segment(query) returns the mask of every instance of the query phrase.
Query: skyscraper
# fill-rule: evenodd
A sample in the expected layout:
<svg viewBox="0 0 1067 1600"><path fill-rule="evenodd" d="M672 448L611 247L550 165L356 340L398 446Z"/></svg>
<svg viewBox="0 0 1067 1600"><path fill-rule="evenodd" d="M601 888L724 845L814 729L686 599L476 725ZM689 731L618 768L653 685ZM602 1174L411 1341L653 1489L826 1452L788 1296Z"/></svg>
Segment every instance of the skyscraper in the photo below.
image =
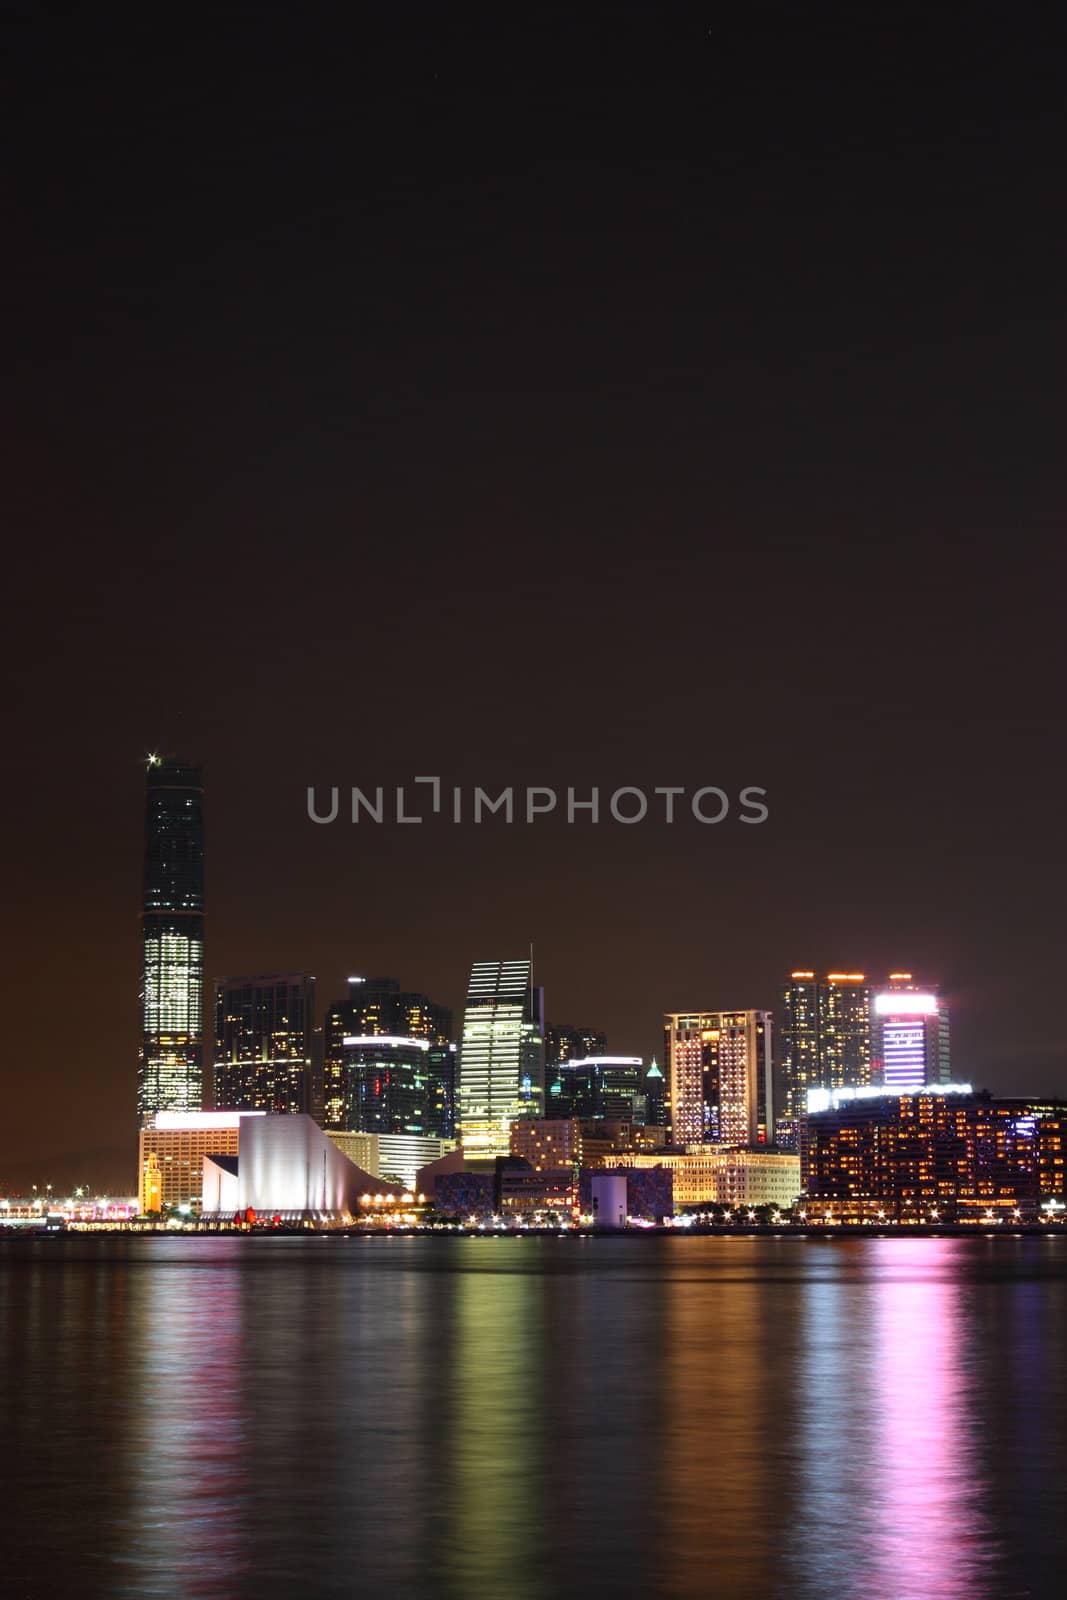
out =
<svg viewBox="0 0 1067 1600"><path fill-rule="evenodd" d="M452 1075L453 1047L433 1045L427 1039L379 1034L347 1036L344 1041L344 1130L352 1133L403 1134L442 1137L451 1137L451 1086L447 1079Z"/></svg>
<svg viewBox="0 0 1067 1600"><path fill-rule="evenodd" d="M349 977L347 997L328 1008L323 1027L322 1100L323 1126L342 1128L346 1119L345 1038L386 1035L408 1039L427 1040L433 1046L447 1046L452 1035L452 1014L450 1008L433 1002L422 992L402 991L398 980L388 977ZM435 1062L441 1067L447 1066L443 1059L435 1056Z"/></svg>
<svg viewBox="0 0 1067 1600"><path fill-rule="evenodd" d="M532 963L528 960L478 962L473 965L469 982L457 1076L457 1116L459 1140L469 1155L492 1157L510 1155L510 1124L520 1118L543 1114L543 991L532 986Z"/></svg>
<svg viewBox="0 0 1067 1600"><path fill-rule="evenodd" d="M794 971L782 992L781 1058L783 1111L778 1123L778 1143L795 1150L799 1117L804 1113L807 1089L863 1086L871 1082L871 988L863 972L836 972L820 975L811 970Z"/></svg>
<svg viewBox="0 0 1067 1600"><path fill-rule="evenodd" d="M666 1082L654 1056L644 1080L644 1090L646 1102L646 1125L657 1128L666 1126L668 1121L666 1098Z"/></svg>
<svg viewBox="0 0 1067 1600"><path fill-rule="evenodd" d="M553 1081L546 1092L546 1115L555 1118L621 1118L642 1123L647 1119L642 1058L604 1055L568 1060L557 1066Z"/></svg>
<svg viewBox="0 0 1067 1600"><path fill-rule="evenodd" d="M892 973L886 987L873 995L872 1077L895 1093L913 1093L924 1086L945 1083L951 1080L948 1012L935 987L914 982L911 973Z"/></svg>
<svg viewBox="0 0 1067 1600"><path fill-rule="evenodd" d="M773 1123L772 1056L772 1018L770 1012L752 1010L731 1012L673 1013L665 1016L665 1044L672 1138L676 1147L704 1143L748 1147L770 1143Z"/></svg>
<svg viewBox="0 0 1067 1600"><path fill-rule="evenodd" d="M568 1060L607 1055L607 1037L605 1033L566 1024L554 1024L545 1027L545 1051L546 1085L552 1074L552 1069Z"/></svg>
<svg viewBox="0 0 1067 1600"><path fill-rule="evenodd" d="M137 1102L139 1118L161 1111L200 1111L203 1094L203 1013L204 921L202 780L200 770L180 760L153 755L148 758L145 825L142 916L141 1037L138 1070Z"/></svg>
<svg viewBox="0 0 1067 1600"><path fill-rule="evenodd" d="M302 974L273 974L221 979L215 985L214 1097L217 1108L248 1110L260 1109L276 1114L307 1112L311 1105L311 1061L315 978Z"/></svg>

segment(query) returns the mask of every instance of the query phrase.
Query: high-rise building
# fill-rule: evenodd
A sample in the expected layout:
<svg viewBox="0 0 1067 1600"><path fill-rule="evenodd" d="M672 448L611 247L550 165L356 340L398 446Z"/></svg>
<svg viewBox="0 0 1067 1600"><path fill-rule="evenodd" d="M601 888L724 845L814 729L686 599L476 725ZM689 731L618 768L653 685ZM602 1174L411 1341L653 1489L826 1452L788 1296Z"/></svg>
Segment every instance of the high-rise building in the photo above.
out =
<svg viewBox="0 0 1067 1600"><path fill-rule="evenodd" d="M142 914L141 1035L138 1069L137 1104L140 1119L161 1111L200 1111L203 1098L203 982L204 964L203 797L201 771L179 759L149 756L147 770Z"/></svg>
<svg viewBox="0 0 1067 1600"><path fill-rule="evenodd" d="M668 1070L670 1121L674 1146L686 1147L703 1143L747 1148L770 1143L773 1124L772 1049L772 1018L770 1012L751 1010L730 1012L672 1013L665 1016L665 1058Z"/></svg>
<svg viewBox="0 0 1067 1600"><path fill-rule="evenodd" d="M665 1127L668 1123L666 1082L654 1056L645 1077L644 1090L646 1105L646 1125L652 1127Z"/></svg>
<svg viewBox="0 0 1067 1600"><path fill-rule="evenodd" d="M311 1101L312 1036L314 1023L315 978L302 974L273 974L217 980L215 993L214 1100L217 1107L231 1109L261 1109L273 1114L308 1112Z"/></svg>
<svg viewBox="0 0 1067 1600"><path fill-rule="evenodd" d="M450 1046L432 1046L429 1040L382 1034L346 1036L343 1041L343 1127L347 1132L449 1137L446 1087L437 1075L442 1062L450 1069L452 1057Z"/></svg>
<svg viewBox="0 0 1067 1600"><path fill-rule="evenodd" d="M819 976L812 970L794 970L782 992L781 1046L782 1106L777 1126L777 1141L785 1148L796 1148L797 1133L808 1089L867 1085L871 1080L871 988L863 972L832 972Z"/></svg>
<svg viewBox="0 0 1067 1600"><path fill-rule="evenodd" d="M386 977L370 978L350 977L347 997L331 1006L326 1013L323 1030L322 1099L321 1113L325 1127L343 1127L345 1119L344 1038L377 1035L428 1040L433 1046L447 1046L452 1035L452 1015L449 1008L435 1003L419 992L402 991L398 980ZM448 1064L438 1061L441 1068Z"/></svg>
<svg viewBox="0 0 1067 1600"><path fill-rule="evenodd" d="M473 1157L508 1156L510 1152L510 1124L520 1118L542 1115L544 1078L543 991L532 984L532 963L528 960L476 962L470 976L458 1062L457 1093L457 1131L464 1149Z"/></svg>
<svg viewBox="0 0 1067 1600"><path fill-rule="evenodd" d="M605 1033L566 1024L553 1024L545 1028L545 1055L546 1091L552 1080L553 1070L566 1061L586 1057L607 1055L607 1037Z"/></svg>
<svg viewBox="0 0 1067 1600"><path fill-rule="evenodd" d="M605 1117L629 1119L644 1123L647 1111L644 1092L643 1058L601 1055L568 1060L558 1065L546 1095L546 1115L551 1117L600 1119Z"/></svg>
<svg viewBox="0 0 1067 1600"><path fill-rule="evenodd" d="M873 995L872 1080L897 1093L912 1093L924 1086L950 1082L949 1013L935 987L914 982L911 973L892 973L887 986Z"/></svg>

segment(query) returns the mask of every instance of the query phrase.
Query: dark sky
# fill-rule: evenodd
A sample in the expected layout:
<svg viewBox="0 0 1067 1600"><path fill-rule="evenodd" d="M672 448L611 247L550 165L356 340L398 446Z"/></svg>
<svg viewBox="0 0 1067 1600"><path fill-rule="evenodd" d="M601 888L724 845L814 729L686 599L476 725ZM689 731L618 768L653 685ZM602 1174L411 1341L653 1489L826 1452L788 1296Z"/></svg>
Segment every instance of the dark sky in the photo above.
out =
<svg viewBox="0 0 1067 1600"><path fill-rule="evenodd" d="M6 427L7 1003L0 1183L88 1167L86 1178L132 1183L143 751L162 746L206 765L210 973L306 968L329 1000L347 972L388 972L459 1007L470 960L535 951L551 1018L606 1028L615 1049L651 1052L664 1008L768 1005L792 965L911 970L943 985L953 1009L955 1073L1004 1091L1067 1090L1063 1037L1063 728L1064 12L1040 6L423 6L393 2L348 8L220 7L201 13L16 6L5 29ZM767 825L313 827L304 816L306 785L397 783L425 773L464 785L765 785Z"/></svg>

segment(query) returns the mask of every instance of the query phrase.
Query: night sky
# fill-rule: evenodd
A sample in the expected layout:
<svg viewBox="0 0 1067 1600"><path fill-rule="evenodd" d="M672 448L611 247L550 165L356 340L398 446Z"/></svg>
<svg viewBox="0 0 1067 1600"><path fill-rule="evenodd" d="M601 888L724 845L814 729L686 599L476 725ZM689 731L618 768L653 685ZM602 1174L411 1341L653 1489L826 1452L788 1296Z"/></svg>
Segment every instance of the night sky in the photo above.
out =
<svg viewBox="0 0 1067 1600"><path fill-rule="evenodd" d="M910 971L941 984L952 1006L954 1074L1002 1091L1067 1090L1060 998L1063 988L1063 725L1064 11L1036 6L421 6L394 2L346 8L226 6L203 12L16 5L6 26L6 643L10 656L5 892L7 1004L0 1181L133 1182L143 752L161 747L205 764L209 974L308 969L329 1002L348 973L390 973L459 1009L470 960L534 953L550 1019L607 1029L612 1049L651 1053L665 1008L770 1006L791 966ZM766 786L768 824L313 826L305 817L306 786L398 784L423 773L462 785Z"/></svg>

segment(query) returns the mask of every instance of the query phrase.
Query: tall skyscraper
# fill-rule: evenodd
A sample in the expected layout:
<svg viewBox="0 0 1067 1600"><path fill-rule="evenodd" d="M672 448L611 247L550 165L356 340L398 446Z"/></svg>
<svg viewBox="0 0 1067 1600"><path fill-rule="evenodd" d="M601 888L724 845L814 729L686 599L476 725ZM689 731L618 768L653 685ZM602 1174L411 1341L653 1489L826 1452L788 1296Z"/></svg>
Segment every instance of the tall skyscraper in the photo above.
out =
<svg viewBox="0 0 1067 1600"><path fill-rule="evenodd" d="M782 1112L778 1122L778 1141L783 1147L795 1149L799 1118L804 1112L808 1088L862 1087L871 1081L871 988L863 972L832 972L821 976L810 970L794 971L782 992L781 1055L782 1087Z"/></svg>
<svg viewBox="0 0 1067 1600"><path fill-rule="evenodd" d="M383 1035L429 1041L432 1046L446 1046L452 1037L452 1014L449 1008L434 1002L421 992L402 991L398 980L387 977L350 977L347 998L328 1007L323 1027L322 1100L323 1127L343 1128L346 1116L345 1038ZM440 1058L434 1058L443 1066L448 1065Z"/></svg>
<svg viewBox="0 0 1067 1600"><path fill-rule="evenodd" d="M180 760L152 755L148 758L145 825L142 917L141 1032L138 1071L137 1102L139 1118L163 1111L200 1111L203 1097L203 978L204 968L203 795L201 770Z"/></svg>
<svg viewBox="0 0 1067 1600"><path fill-rule="evenodd" d="M654 1055L644 1081L644 1090L646 1102L646 1125L659 1128L668 1125L666 1082Z"/></svg>
<svg viewBox="0 0 1067 1600"><path fill-rule="evenodd" d="M544 1082L543 991L532 984L532 963L528 960L475 962L470 977L458 1063L457 1088L458 1137L468 1155L491 1157L510 1155L510 1124L519 1118L542 1115Z"/></svg>
<svg viewBox="0 0 1067 1600"><path fill-rule="evenodd" d="M872 1080L897 1093L912 1093L925 1086L947 1083L951 1080L948 1012L935 987L916 983L910 973L892 973L886 987L875 992L873 999Z"/></svg>
<svg viewBox="0 0 1067 1600"><path fill-rule="evenodd" d="M214 1100L218 1108L247 1110L260 1109L276 1114L309 1112L311 1101L311 1079L315 978L303 974L275 974L218 980L215 996Z"/></svg>
<svg viewBox="0 0 1067 1600"><path fill-rule="evenodd" d="M770 1143L773 1126L772 1019L770 1012L750 1010L735 1012L672 1013L665 1016L665 1043L672 1141L677 1147L705 1143L749 1148Z"/></svg>
<svg viewBox="0 0 1067 1600"><path fill-rule="evenodd" d="M356 1133L399 1134L451 1137L451 1083L455 1047L435 1045L425 1038L372 1034L344 1038L344 1131Z"/></svg>

